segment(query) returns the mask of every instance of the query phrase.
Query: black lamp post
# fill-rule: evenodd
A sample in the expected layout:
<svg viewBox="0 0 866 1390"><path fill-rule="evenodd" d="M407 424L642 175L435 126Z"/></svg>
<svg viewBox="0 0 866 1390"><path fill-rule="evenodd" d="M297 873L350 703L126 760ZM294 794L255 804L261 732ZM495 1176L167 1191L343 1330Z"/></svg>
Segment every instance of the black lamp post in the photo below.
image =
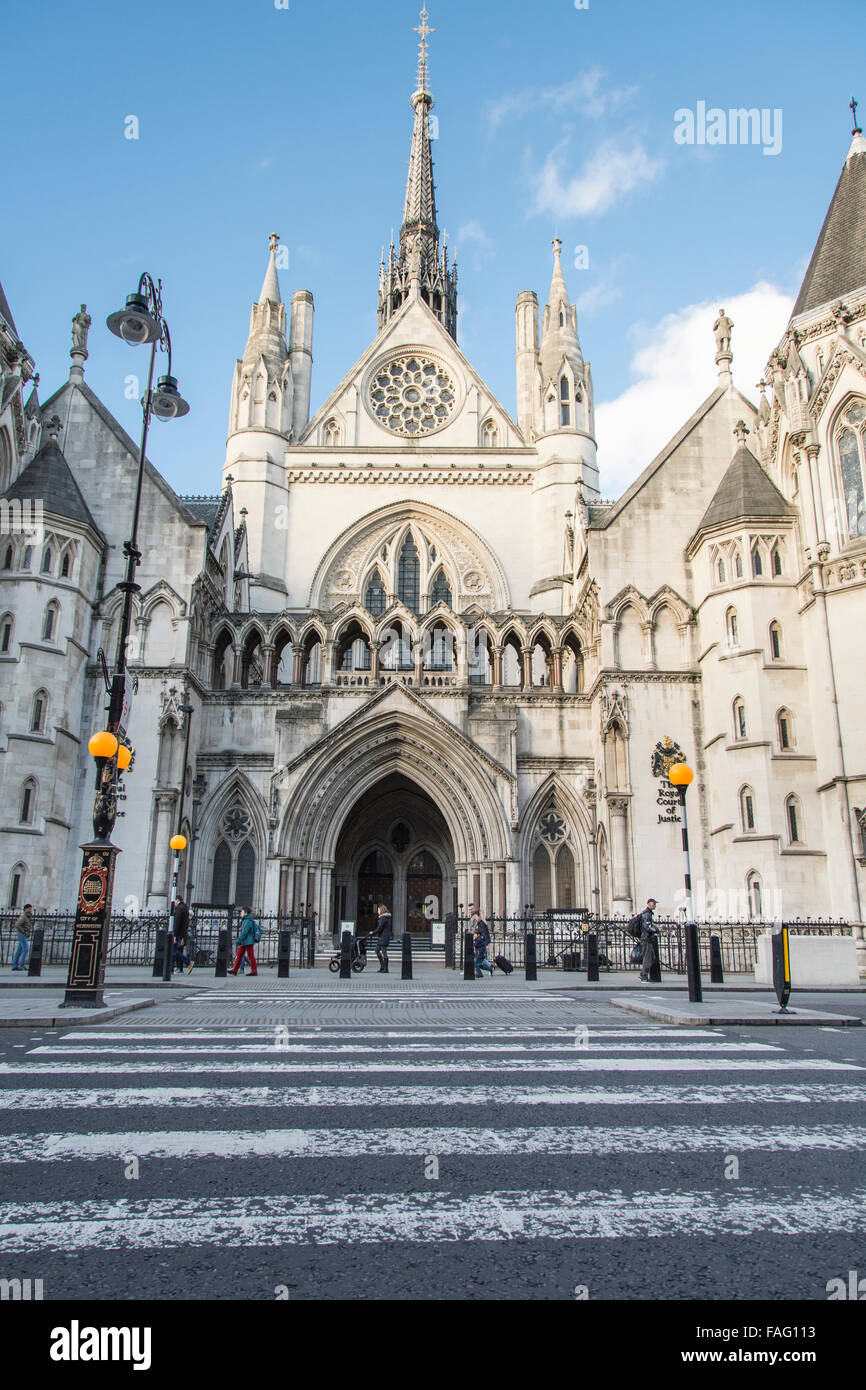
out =
<svg viewBox="0 0 866 1390"><path fill-rule="evenodd" d="M174 853L174 860L171 891L169 903L169 930L163 962L163 980L168 981L172 978L173 962L173 946L174 934L173 929L174 907L177 897L180 855L187 847L187 840L183 833L183 816L191 720L193 709L191 704L185 703L178 707L185 717L185 736L176 834L170 839L170 846Z"/></svg>
<svg viewBox="0 0 866 1390"><path fill-rule="evenodd" d="M94 735L88 746L96 761L96 794L93 812L94 839L83 845L83 862L64 1006L104 1008L103 992L106 948L110 921L116 856L120 850L110 841L117 814L117 777L130 760L124 743L133 690L127 668L127 652L133 595L141 590L134 577L142 556L137 544L148 431L151 417L166 420L186 415L190 407L179 394L176 380L171 374L171 344L168 326L162 314L161 285L146 273L141 276L136 293L128 296L125 307L107 318L107 325L114 334L133 346L151 343L147 388L142 399L143 418L131 538L125 543L126 579L117 586L123 597L114 675L109 679L105 655L101 648L98 654L109 699L107 732ZM157 347L168 353L168 371L153 385Z"/></svg>
<svg viewBox="0 0 866 1390"><path fill-rule="evenodd" d="M693 769L684 763L676 763L669 769L668 780L677 788L682 814L682 841L684 861L684 882L686 897L686 919L685 934L687 975L690 1002L702 1002L699 951L691 882L690 859L686 803L686 792L694 777Z"/></svg>

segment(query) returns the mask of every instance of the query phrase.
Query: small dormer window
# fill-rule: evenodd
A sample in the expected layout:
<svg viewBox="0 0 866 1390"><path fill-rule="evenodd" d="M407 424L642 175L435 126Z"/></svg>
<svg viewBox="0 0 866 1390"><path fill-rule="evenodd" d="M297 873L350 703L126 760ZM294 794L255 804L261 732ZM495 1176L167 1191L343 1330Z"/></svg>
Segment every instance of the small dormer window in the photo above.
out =
<svg viewBox="0 0 866 1390"><path fill-rule="evenodd" d="M560 396L561 426L570 426L571 421L570 416L570 390L567 377L563 375L560 382Z"/></svg>

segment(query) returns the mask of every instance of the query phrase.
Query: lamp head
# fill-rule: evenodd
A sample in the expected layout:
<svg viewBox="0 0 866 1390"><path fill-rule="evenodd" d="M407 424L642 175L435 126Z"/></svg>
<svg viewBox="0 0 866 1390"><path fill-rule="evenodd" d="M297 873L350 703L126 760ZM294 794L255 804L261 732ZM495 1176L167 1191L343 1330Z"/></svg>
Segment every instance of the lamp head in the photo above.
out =
<svg viewBox="0 0 866 1390"><path fill-rule="evenodd" d="M124 771L129 767L132 757L132 750L124 745L119 745L117 752L117 763L119 771Z"/></svg>
<svg viewBox="0 0 866 1390"><path fill-rule="evenodd" d="M146 299L140 294L136 293L128 296L124 308L110 315L106 321L110 331L131 345L140 345L152 343L161 336L160 325L149 309Z"/></svg>
<svg viewBox="0 0 866 1390"><path fill-rule="evenodd" d="M672 785L686 789L690 785L694 778L694 772L692 768L685 763L677 763L672 766L668 774L668 779Z"/></svg>
<svg viewBox="0 0 866 1390"><path fill-rule="evenodd" d="M181 396L177 388L177 380L173 376L166 375L159 377L156 388L151 395L151 412L157 418L163 420L178 418L187 414L190 408L188 404Z"/></svg>
<svg viewBox="0 0 866 1390"><path fill-rule="evenodd" d="M112 733L105 731L94 734L89 740L88 749L91 755L96 759L110 759L118 752L118 740Z"/></svg>
<svg viewBox="0 0 866 1390"><path fill-rule="evenodd" d="M179 853L185 849L187 845L187 840L185 836L181 835L173 835L170 840L170 847L175 853Z"/></svg>

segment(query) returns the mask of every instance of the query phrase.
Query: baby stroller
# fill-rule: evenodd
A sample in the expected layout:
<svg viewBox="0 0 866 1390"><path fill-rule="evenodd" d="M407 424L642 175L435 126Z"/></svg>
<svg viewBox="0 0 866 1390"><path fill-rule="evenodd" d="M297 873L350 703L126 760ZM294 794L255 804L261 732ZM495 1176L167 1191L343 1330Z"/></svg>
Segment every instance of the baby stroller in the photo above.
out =
<svg viewBox="0 0 866 1390"><path fill-rule="evenodd" d="M351 968L354 973L362 973L367 965L367 934L359 938L352 938L352 951ZM329 962L329 970L334 973L339 972L341 960L341 951L337 950Z"/></svg>

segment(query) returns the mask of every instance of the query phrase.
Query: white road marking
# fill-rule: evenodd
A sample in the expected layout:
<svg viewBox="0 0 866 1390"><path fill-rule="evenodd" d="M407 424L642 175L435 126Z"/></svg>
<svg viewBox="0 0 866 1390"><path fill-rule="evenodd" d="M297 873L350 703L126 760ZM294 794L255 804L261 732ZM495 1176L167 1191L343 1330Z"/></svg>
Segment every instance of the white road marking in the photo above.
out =
<svg viewBox="0 0 866 1390"><path fill-rule="evenodd" d="M826 1187L793 1196L781 1191L769 1197L766 1188L717 1191L528 1190L497 1192L493 1203L481 1190L468 1194L441 1190L406 1194L354 1193L346 1198L324 1195L258 1197L242 1192L226 1198L154 1199L16 1204L0 1205L0 1246L6 1256L46 1250L147 1249L205 1245L238 1248L407 1241L420 1244L447 1241L468 1243L509 1240L517 1233L527 1239L613 1239L704 1235L715 1237L763 1232L794 1235L839 1232L862 1235L866 1188L849 1192Z"/></svg>
<svg viewBox="0 0 866 1390"><path fill-rule="evenodd" d="M573 1060L528 1060L524 1058L505 1058L499 1065L493 1057L480 1056L475 1062L459 1062L446 1058L439 1064L422 1060L406 1062L307 1061L295 1063L266 1059L266 1077L306 1073L364 1074L433 1073L477 1073L492 1070L514 1072L556 1073L621 1072L806 1071L847 1072L864 1070L863 1065L818 1059L794 1059L771 1057L739 1058L688 1057L674 1053L661 1057L580 1057ZM256 1061L188 1061L183 1053L173 1052L168 1061L115 1063L96 1059L92 1062L69 1062L50 1059L0 1064L0 1076L45 1075L90 1075L161 1074L181 1068L186 1073L248 1074L257 1069Z"/></svg>
<svg viewBox="0 0 866 1390"><path fill-rule="evenodd" d="M350 1026L339 1029L311 1028L298 1029L290 1024L235 1026L209 1029L196 1025L181 1031L162 1031L143 1024L137 1031L120 1032L97 1029L80 1029L64 1034L62 1042L83 1040L136 1041L161 1040L187 1042L208 1038L224 1039L236 1037L248 1041L259 1039L273 1043L275 1031L285 1029L291 1041L322 1040L332 1038L336 1040L403 1039L412 1040L435 1039L478 1040L479 1035L484 1042L498 1037L540 1039L574 1039L576 1027L548 1029L497 1027L490 1026L433 1029L415 1028L399 1030L367 1026L363 1029ZM684 1040L682 1027L666 1029L636 1025L630 1028L603 1029L586 1026L590 1040L601 1038L667 1038ZM721 1030L690 1030L687 1038L724 1038Z"/></svg>
<svg viewBox="0 0 866 1390"><path fill-rule="evenodd" d="M647 1154L652 1153L800 1152L811 1151L862 1152L866 1143L866 1129L852 1126L770 1127L745 1125L645 1127L638 1126L613 1128L545 1126L513 1128L399 1127L384 1129L302 1129L157 1132L130 1131L117 1133L11 1135L0 1139L0 1162L13 1163L115 1159L133 1153L140 1159L267 1158L323 1158L406 1157L427 1155L518 1156Z"/></svg>
<svg viewBox="0 0 866 1390"><path fill-rule="evenodd" d="M380 1042L299 1044L274 1042L273 1034L267 1042L196 1045L187 1040L179 1054L177 1046L157 1044L152 1046L145 1037L133 1048L121 1045L100 1046L70 1042L59 1045L42 1045L28 1050L31 1056L76 1055L161 1055L170 1058L225 1054L231 1056L241 1054L268 1055L293 1054L315 1056L344 1053L353 1056L382 1054ZM569 1055L578 1050L613 1052L679 1052L685 1046L691 1052L707 1051L733 1053L777 1053L782 1051L781 1046L769 1043L716 1041L692 1043L691 1037L678 1043L662 1041L658 1043L609 1041L593 1048L591 1037L586 1048L576 1048L573 1040L561 1044L543 1043L486 1043L483 1054L485 1061L504 1054L524 1054L535 1052L548 1057L558 1054ZM415 1054L470 1055L478 1056L478 1043L467 1042L459 1044L412 1043L391 1044L387 1055Z"/></svg>
<svg viewBox="0 0 866 1390"><path fill-rule="evenodd" d="M186 1108L217 1109L252 1107L293 1109L314 1107L369 1108L381 1107L518 1106L677 1106L866 1104L866 1086L787 1085L771 1086L751 1085L669 1086L644 1083L631 1090L573 1087L492 1086L482 1082L468 1087L380 1086L364 1087L320 1086L289 1087L255 1086L203 1087L179 1085L148 1087L61 1089L0 1089L0 1110L60 1111L78 1109L161 1108L170 1105Z"/></svg>

